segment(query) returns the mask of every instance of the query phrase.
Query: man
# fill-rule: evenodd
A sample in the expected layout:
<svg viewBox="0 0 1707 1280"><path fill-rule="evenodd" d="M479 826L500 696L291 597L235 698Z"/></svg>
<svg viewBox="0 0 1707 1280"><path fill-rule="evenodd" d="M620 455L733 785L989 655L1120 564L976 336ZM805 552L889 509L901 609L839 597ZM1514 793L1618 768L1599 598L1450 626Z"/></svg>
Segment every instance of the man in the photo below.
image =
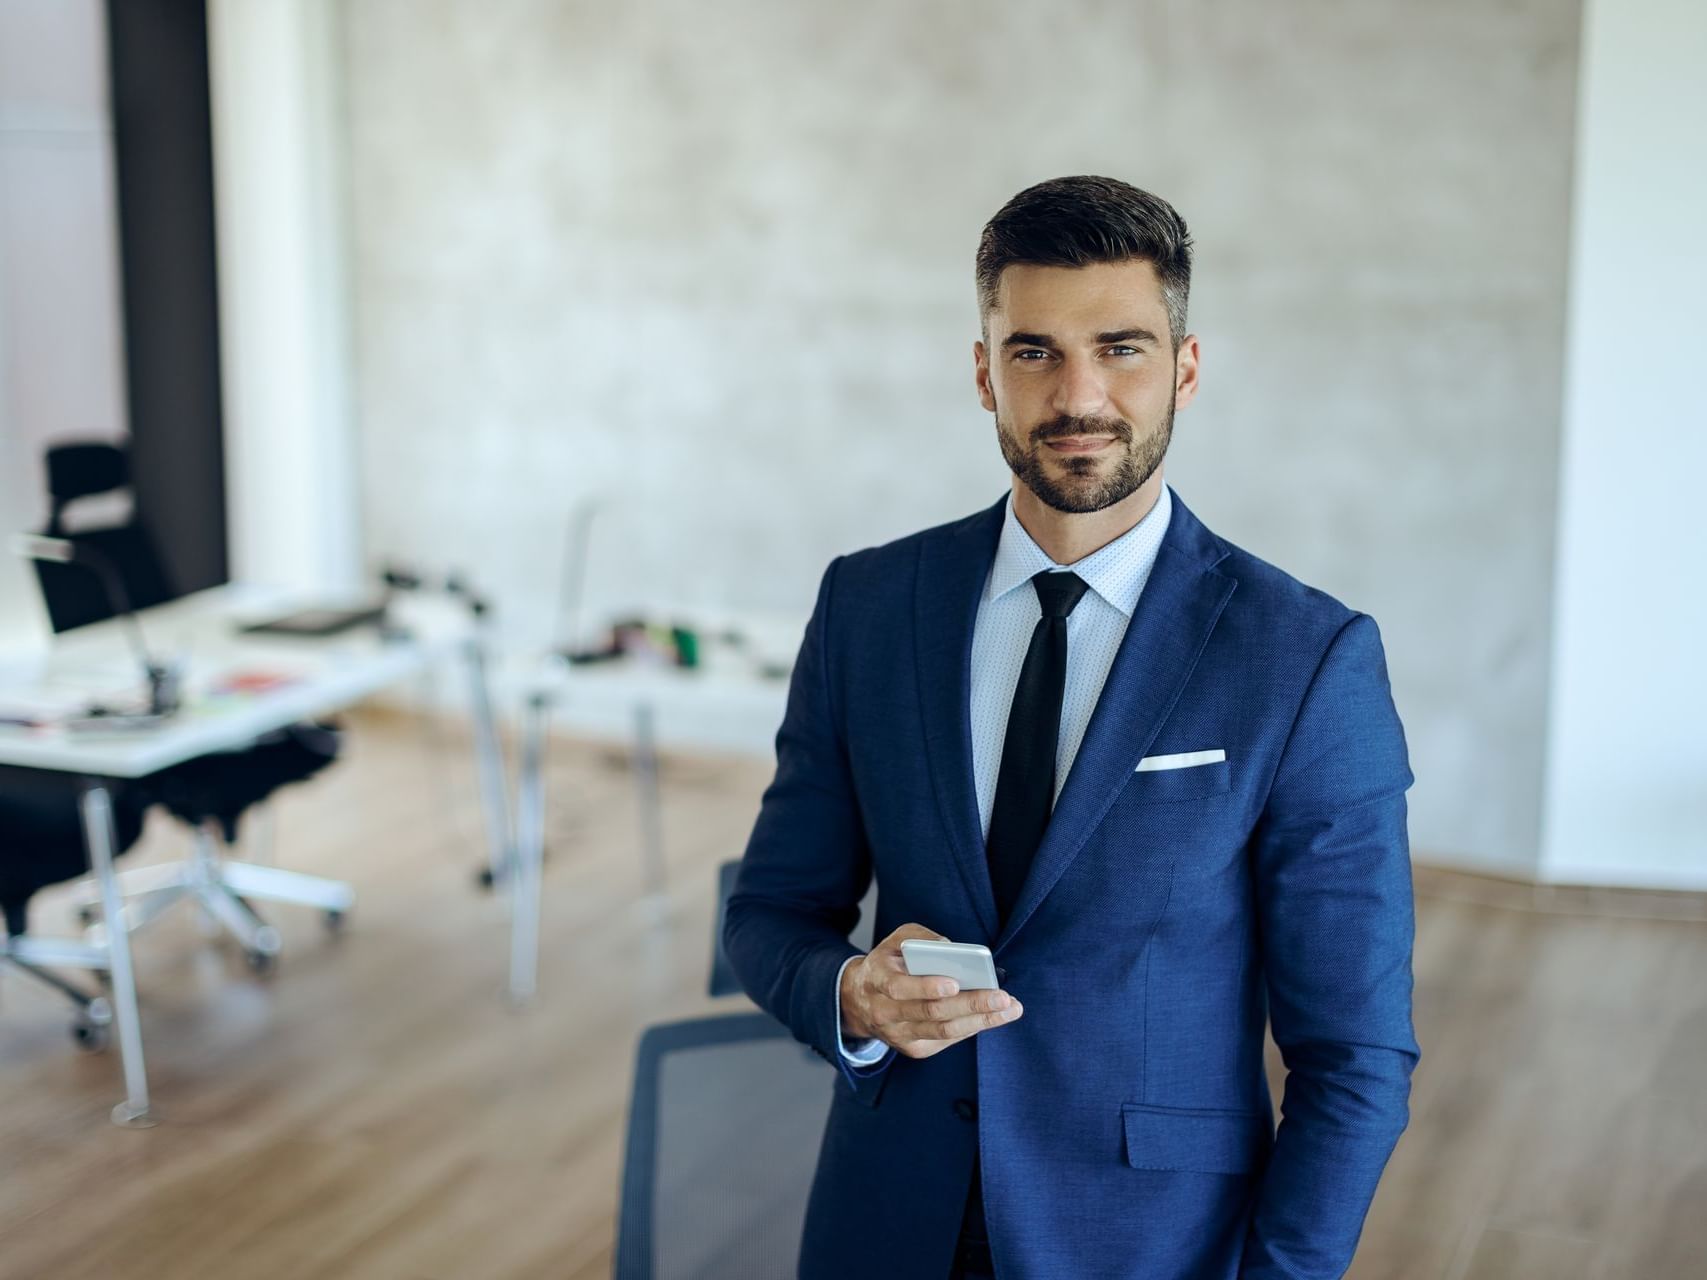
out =
<svg viewBox="0 0 1707 1280"><path fill-rule="evenodd" d="M1173 417L1198 391L1199 341L1185 332L1191 240L1168 203L1116 180L1077 176L1019 193L985 227L976 260L983 339L974 345L976 387L1013 475L1011 494L974 516L833 560L817 592L776 743L778 760L726 911L725 947L752 998L840 1068L805 1224L799 1272L810 1280L972 1276L1178 1280L1339 1277L1348 1266L1379 1176L1409 1116L1413 915L1404 794L1412 780L1375 623L1211 533L1162 481ZM988 944L1002 973L1002 990L960 991L947 979L908 976L898 948L907 937ZM1288 1070L1277 1134L1262 1064L1266 1019ZM863 956L847 940L872 875L877 880L876 947Z"/></svg>

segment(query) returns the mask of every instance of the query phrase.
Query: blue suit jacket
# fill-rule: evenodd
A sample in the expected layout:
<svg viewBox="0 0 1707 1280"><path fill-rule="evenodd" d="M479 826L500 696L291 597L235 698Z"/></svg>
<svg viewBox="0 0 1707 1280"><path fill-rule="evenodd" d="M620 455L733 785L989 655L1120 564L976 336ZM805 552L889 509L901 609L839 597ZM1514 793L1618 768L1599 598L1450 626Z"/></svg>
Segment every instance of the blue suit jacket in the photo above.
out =
<svg viewBox="0 0 1707 1280"><path fill-rule="evenodd" d="M807 1278L947 1277L977 1147L993 1250L1002 1278L1338 1277L1348 1266L1380 1174L1408 1118L1409 1076L1420 1055L1411 1026L1413 911L1404 793L1412 780L1375 622L1212 534L1175 495L1171 522L1012 916L999 929L974 794L970 739L970 647L978 600L994 557L1005 498L971 517L836 559L825 572L794 672L776 762L726 913L725 948L749 994L840 1067L807 1216L800 1267ZM892 1055L876 1069L850 1069L835 1052L836 976L872 875L877 878L876 939L913 920L956 940L988 943L1026 1015L921 1061ZM1278 1134L1262 1065L1266 1018L1288 1069ZM1136 773L1143 756L1221 749L1224 763Z"/></svg>

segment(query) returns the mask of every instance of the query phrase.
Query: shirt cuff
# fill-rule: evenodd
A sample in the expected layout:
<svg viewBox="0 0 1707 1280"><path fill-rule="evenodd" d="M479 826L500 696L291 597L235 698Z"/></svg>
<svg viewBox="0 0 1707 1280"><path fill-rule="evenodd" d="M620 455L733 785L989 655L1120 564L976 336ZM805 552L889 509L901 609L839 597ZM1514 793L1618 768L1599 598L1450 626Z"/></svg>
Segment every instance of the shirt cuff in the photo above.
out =
<svg viewBox="0 0 1707 1280"><path fill-rule="evenodd" d="M878 1038L843 1040L840 1000L841 981L848 964L863 958L862 954L848 957L838 970L836 986L836 1035L838 1052L850 1063L857 1066L870 1066L879 1063L889 1050L889 1046Z"/></svg>

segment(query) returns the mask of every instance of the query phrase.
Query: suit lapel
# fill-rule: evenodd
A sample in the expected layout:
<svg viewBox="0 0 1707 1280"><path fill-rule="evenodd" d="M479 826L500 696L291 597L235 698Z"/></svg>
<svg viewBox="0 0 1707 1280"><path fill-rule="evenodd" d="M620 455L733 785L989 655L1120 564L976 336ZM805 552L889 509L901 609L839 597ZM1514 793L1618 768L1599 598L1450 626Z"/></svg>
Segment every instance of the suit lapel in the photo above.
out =
<svg viewBox="0 0 1707 1280"><path fill-rule="evenodd" d="M971 648L979 601L997 550L1007 499L1005 495L990 507L950 527L944 538L922 541L916 584L915 613L916 662L925 744L935 792L955 862L988 940L997 934L998 917L985 854L973 774L970 715Z"/></svg>
<svg viewBox="0 0 1707 1280"><path fill-rule="evenodd" d="M1155 564L1124 635L1020 895L994 949L999 951L1025 923L1067 869L1149 748L1179 696L1237 582L1213 568L1226 554L1175 493L1169 525ZM985 893L990 893L987 868L984 873ZM972 832L980 830L974 812ZM963 696L962 715L970 716ZM940 705L927 708L941 716Z"/></svg>

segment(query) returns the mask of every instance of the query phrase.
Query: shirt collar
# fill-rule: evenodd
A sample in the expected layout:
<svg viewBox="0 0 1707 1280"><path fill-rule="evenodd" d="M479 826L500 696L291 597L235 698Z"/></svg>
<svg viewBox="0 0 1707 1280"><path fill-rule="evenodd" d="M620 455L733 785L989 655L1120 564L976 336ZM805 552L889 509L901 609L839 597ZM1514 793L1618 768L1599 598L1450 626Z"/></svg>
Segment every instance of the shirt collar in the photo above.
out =
<svg viewBox="0 0 1707 1280"><path fill-rule="evenodd" d="M1068 568L1086 582L1091 590L1130 619L1154 564L1171 517L1172 505L1169 486L1164 483L1152 508L1136 525L1103 547L1069 566L1058 565L1039 547L1018 521L1010 492L1004 511L1004 522L984 598L987 603L1028 582L1038 572Z"/></svg>

